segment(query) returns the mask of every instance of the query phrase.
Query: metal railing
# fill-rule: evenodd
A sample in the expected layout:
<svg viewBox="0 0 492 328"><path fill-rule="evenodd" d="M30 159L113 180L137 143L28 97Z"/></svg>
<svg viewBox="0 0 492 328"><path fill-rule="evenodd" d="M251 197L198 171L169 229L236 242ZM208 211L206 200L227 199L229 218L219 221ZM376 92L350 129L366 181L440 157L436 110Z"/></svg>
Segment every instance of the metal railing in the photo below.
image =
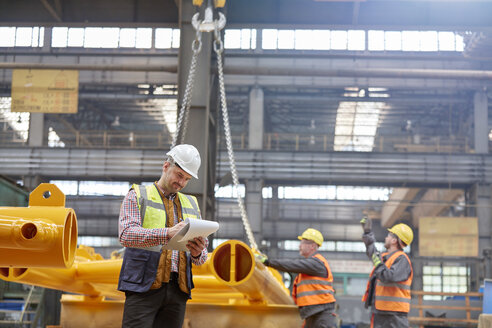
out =
<svg viewBox="0 0 492 328"><path fill-rule="evenodd" d="M331 134L304 134L282 133L266 133L264 137L263 149L268 150L293 151L299 151L303 150L312 151L348 151L359 150L377 152L416 152L449 153L471 153L472 149L469 138L465 137L431 136L419 136L415 135L401 136L377 136L374 140L374 145L366 146L357 146L359 140L350 136L339 136L352 139L354 143L349 145L336 147L336 143L335 136ZM248 136L244 134L232 136L235 149L248 149ZM361 135L360 139L367 138Z"/></svg>
<svg viewBox="0 0 492 328"><path fill-rule="evenodd" d="M320 151L324 152L341 151L393 152L423 153L427 152L434 153L473 153L472 140L466 137L428 136L377 136L374 140L374 144L364 147L353 144L342 147L335 147L335 136L331 134L268 133L264 134L263 150L294 151ZM140 149L161 149L171 147L172 139L168 134L155 132L113 131L76 131L75 133L69 132L58 132L60 140L71 148L117 148ZM20 137L15 131L2 131L0 135L0 143L3 147L14 146L28 146L28 142ZM248 134L241 134L232 136L233 149L240 150L248 150ZM221 138L217 140L220 149L225 149L225 139ZM352 138L357 143L357 139Z"/></svg>
<svg viewBox="0 0 492 328"><path fill-rule="evenodd" d="M479 298L483 297L483 293L476 292L460 293L439 292L419 291L412 291L412 297L416 297L418 304L411 304L412 309L418 309L418 316L410 316L408 319L411 324L417 325L421 328L425 325L456 326L476 327L478 324L478 314L472 316L472 312L482 312L482 307L471 306L470 299L472 297ZM464 302L464 305L455 306L451 305L443 305L443 301L438 304L424 304L423 296L430 295L445 296L451 299L458 300ZM424 315L424 310L428 309L434 309L446 311L459 311L465 313L465 318L435 317L429 317Z"/></svg>

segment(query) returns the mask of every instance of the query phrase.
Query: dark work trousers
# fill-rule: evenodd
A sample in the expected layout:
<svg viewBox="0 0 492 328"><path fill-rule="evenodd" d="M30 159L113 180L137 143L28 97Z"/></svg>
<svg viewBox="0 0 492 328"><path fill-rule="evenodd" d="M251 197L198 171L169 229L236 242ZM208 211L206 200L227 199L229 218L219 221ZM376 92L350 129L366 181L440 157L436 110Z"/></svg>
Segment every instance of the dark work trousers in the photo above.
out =
<svg viewBox="0 0 492 328"><path fill-rule="evenodd" d="M181 328L183 324L188 296L187 294L180 290L177 280L173 280L168 283L163 283L161 288L157 289L153 289L143 293L131 292L125 292L126 297L123 316L122 328Z"/></svg>
<svg viewBox="0 0 492 328"><path fill-rule="evenodd" d="M402 328L409 327L409 324L407 315L386 314L374 313L373 312L371 320L371 328Z"/></svg>
<svg viewBox="0 0 492 328"><path fill-rule="evenodd" d="M304 328L336 328L337 326L337 319L336 314L332 311L334 310L325 310L310 316L305 319L305 323Z"/></svg>

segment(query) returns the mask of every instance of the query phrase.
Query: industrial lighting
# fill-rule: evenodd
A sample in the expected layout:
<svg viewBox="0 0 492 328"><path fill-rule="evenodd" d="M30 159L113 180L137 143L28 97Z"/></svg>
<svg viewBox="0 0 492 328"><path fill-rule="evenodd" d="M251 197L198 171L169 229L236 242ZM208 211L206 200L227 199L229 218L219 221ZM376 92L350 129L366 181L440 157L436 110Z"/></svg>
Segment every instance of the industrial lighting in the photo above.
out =
<svg viewBox="0 0 492 328"><path fill-rule="evenodd" d="M116 127L120 126L119 116L115 116L114 120L111 124L111 126Z"/></svg>

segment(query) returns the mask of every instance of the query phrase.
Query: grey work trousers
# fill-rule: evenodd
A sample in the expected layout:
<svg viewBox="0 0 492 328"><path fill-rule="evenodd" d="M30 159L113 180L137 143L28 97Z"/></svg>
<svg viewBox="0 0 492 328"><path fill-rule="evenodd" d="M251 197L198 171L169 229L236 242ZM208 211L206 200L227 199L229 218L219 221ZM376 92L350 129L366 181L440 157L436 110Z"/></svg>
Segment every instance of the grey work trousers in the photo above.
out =
<svg viewBox="0 0 492 328"><path fill-rule="evenodd" d="M384 314L377 313L373 313L371 320L371 328L408 328L409 324L407 315Z"/></svg>
<svg viewBox="0 0 492 328"><path fill-rule="evenodd" d="M337 317L335 313L331 310L325 310L320 312L319 312L310 316L305 319L305 323L304 328L336 328L337 326Z"/></svg>
<svg viewBox="0 0 492 328"><path fill-rule="evenodd" d="M125 292L126 298L124 306L122 328L181 328L183 324L188 296L187 294L180 290L177 280L169 283L163 283L161 288L147 291L143 293L131 292Z"/></svg>

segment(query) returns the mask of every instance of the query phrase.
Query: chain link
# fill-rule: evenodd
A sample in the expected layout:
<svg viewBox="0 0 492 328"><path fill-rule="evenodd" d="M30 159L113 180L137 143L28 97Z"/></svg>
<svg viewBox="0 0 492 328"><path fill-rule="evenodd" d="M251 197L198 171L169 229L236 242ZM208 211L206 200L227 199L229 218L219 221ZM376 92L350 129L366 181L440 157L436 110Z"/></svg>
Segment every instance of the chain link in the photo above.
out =
<svg viewBox="0 0 492 328"><path fill-rule="evenodd" d="M220 32L216 26L214 34L215 35L214 46L214 50L217 55L218 74L219 80L220 99L222 110L224 125L224 129L228 154L230 167L234 186L234 188L238 191L239 182L238 178L233 149L229 121L225 90L222 58L223 46L220 36ZM244 205L243 201L239 193L237 191L237 200L240 211L241 217L246 233L249 242L252 249L258 249Z"/></svg>
<svg viewBox="0 0 492 328"><path fill-rule="evenodd" d="M220 99L223 117L226 142L230 166L234 186L237 191L239 184L233 149L229 121L224 82L223 65L222 61L223 43L221 39L220 30L216 21L214 33L215 38L213 44L213 48L217 55L219 81ZM201 32L198 28L196 31L196 37L192 44L193 55L191 60L190 67L182 103L177 122L177 130L173 137L171 148L184 141L186 133L192 94L193 92L195 72L196 72L197 59L202 47L201 36ZM242 220L250 246L254 249L258 249L245 208L243 201L239 193L237 193L237 200Z"/></svg>
<svg viewBox="0 0 492 328"><path fill-rule="evenodd" d="M178 144L183 143L186 134L188 122L189 113L189 109L191 105L191 99L193 91L195 74L196 70L198 54L200 53L202 46L201 35L201 31L196 30L196 34L195 39L192 44L192 49L193 53L192 57L184 94L181 106L178 117L177 124L177 128L175 133L173 137L171 148L172 148Z"/></svg>

